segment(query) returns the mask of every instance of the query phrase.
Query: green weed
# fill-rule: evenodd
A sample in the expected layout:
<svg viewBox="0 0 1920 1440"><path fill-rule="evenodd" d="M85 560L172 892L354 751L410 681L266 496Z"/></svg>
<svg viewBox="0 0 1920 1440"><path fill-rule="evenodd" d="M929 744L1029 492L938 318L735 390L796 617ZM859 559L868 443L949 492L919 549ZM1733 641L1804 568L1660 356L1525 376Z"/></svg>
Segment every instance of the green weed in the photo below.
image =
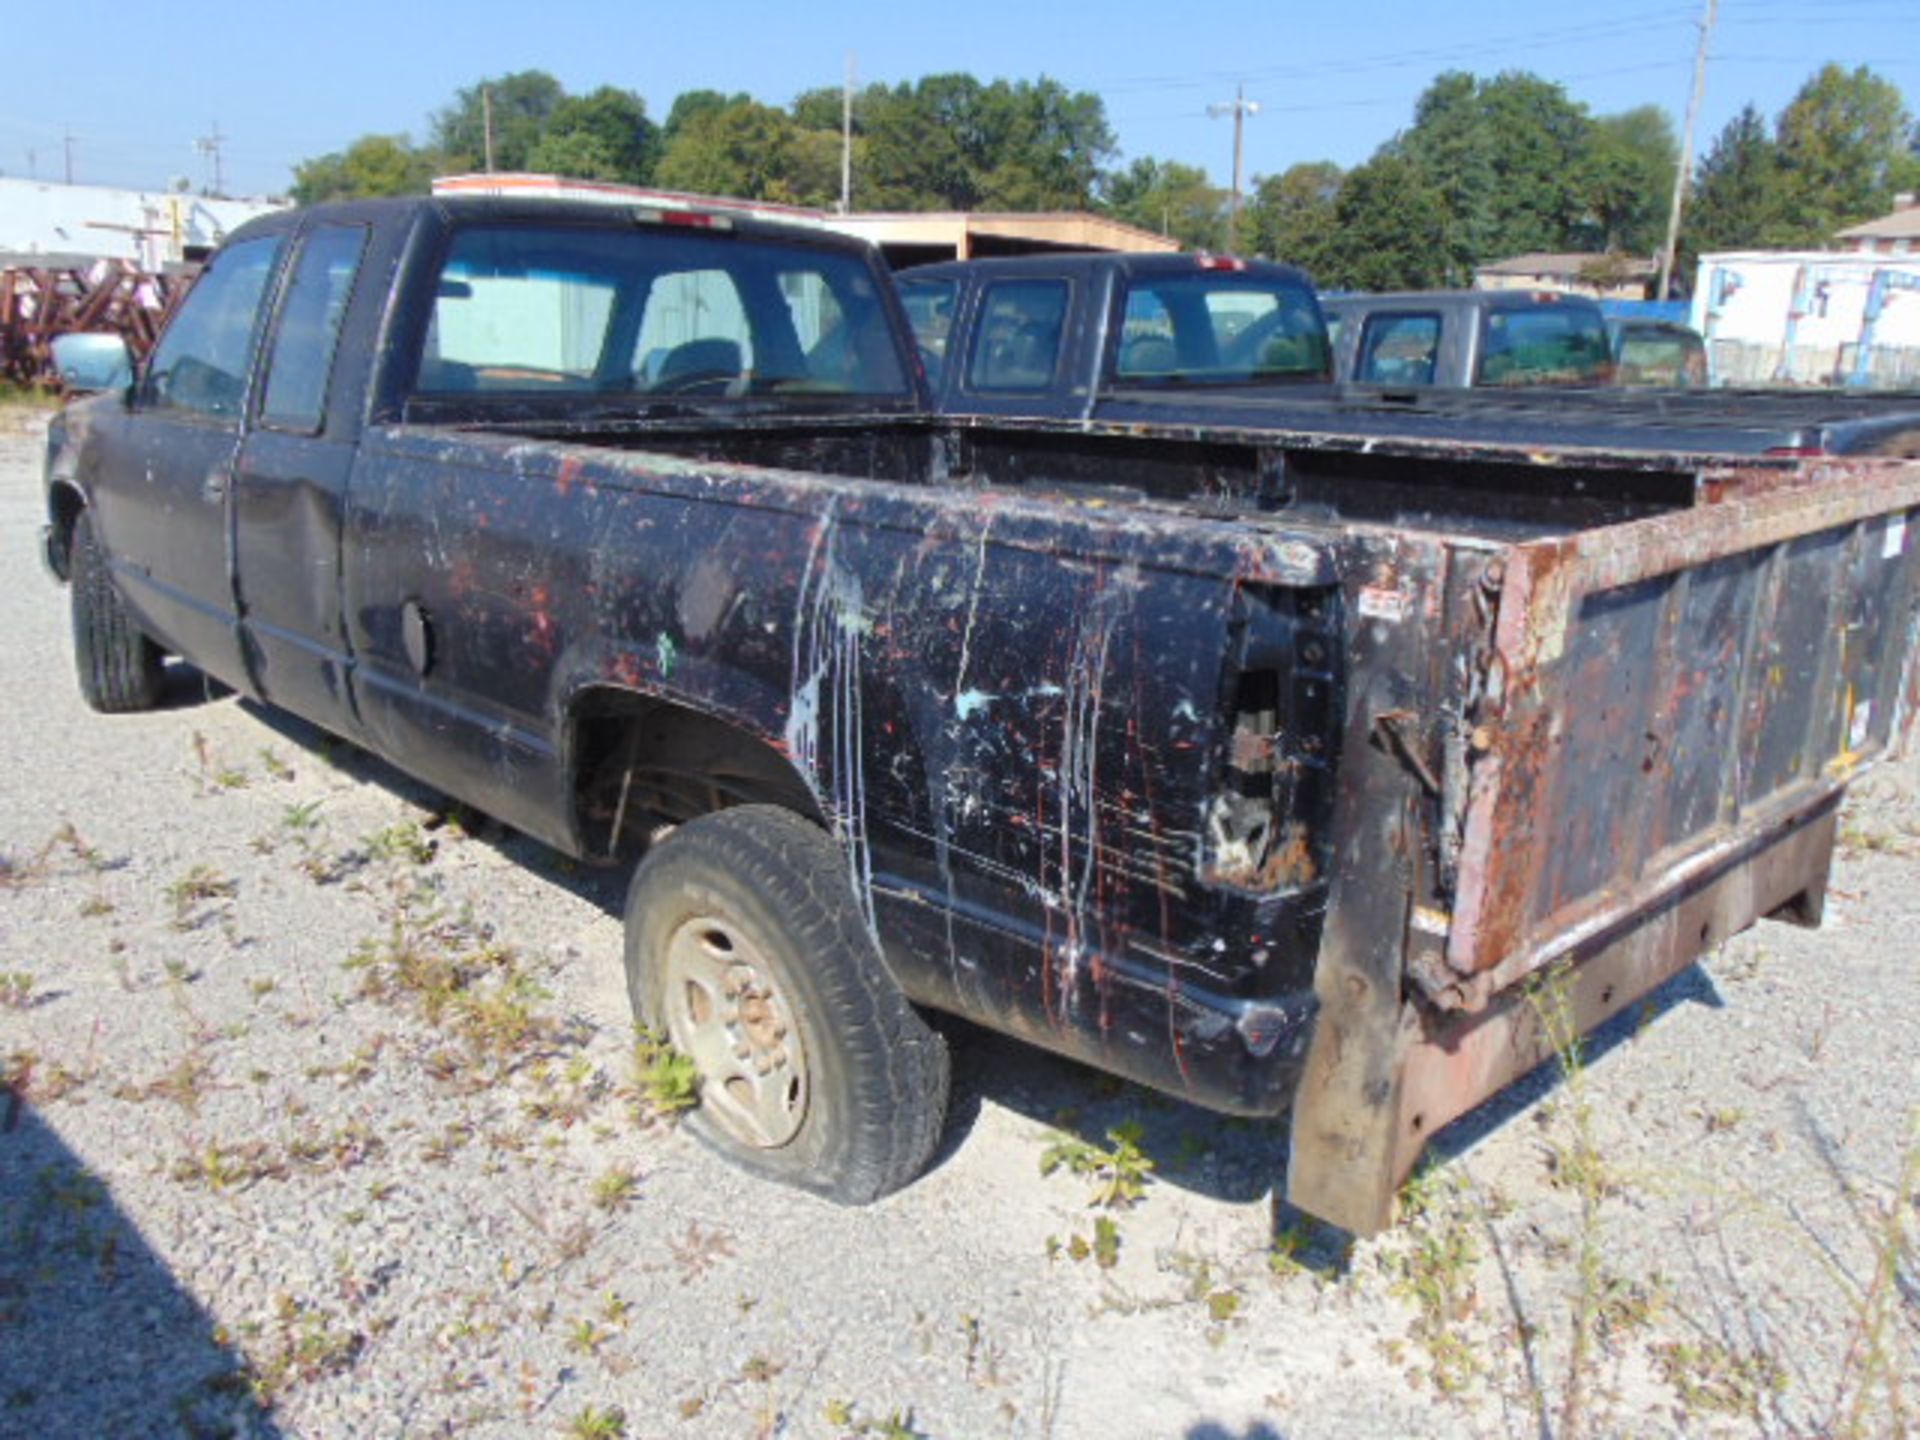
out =
<svg viewBox="0 0 1920 1440"><path fill-rule="evenodd" d="M1076 1175L1092 1178L1095 1183L1090 1205L1113 1209L1129 1208L1143 1197L1146 1184L1156 1163L1139 1148L1144 1132L1136 1122L1127 1122L1111 1128L1106 1134L1111 1148L1104 1149L1076 1137L1057 1135L1040 1157L1040 1173L1046 1177L1063 1168Z"/></svg>

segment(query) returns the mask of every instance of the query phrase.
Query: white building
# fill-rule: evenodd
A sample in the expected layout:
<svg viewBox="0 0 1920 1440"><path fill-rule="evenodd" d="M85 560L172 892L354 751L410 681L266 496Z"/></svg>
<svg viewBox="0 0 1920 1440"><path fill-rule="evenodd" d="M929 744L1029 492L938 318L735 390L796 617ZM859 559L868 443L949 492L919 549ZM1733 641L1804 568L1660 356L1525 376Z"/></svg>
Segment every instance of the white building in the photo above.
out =
<svg viewBox="0 0 1920 1440"><path fill-rule="evenodd" d="M202 258L231 231L249 219L283 207L284 202L211 198L182 193L68 184L0 176L0 265L54 265L106 258L130 260L149 271L159 271L165 264Z"/></svg>
<svg viewBox="0 0 1920 1440"><path fill-rule="evenodd" d="M1811 385L1862 384L1882 388L1920 386L1920 255L1758 251L1702 255L1692 301L1691 324L1706 338L1714 383L1734 385Z"/></svg>

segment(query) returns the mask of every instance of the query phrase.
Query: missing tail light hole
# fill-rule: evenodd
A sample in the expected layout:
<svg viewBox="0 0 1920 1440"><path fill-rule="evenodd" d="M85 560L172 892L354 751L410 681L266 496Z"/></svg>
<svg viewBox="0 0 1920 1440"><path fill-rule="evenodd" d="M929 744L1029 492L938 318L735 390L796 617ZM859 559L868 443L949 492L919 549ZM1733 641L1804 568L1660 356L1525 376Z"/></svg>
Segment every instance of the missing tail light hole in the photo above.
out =
<svg viewBox="0 0 1920 1440"><path fill-rule="evenodd" d="M1212 884L1268 893L1305 889L1319 880L1330 795L1329 735L1339 716L1333 630L1338 600L1333 590L1244 583L1235 596L1233 667L1222 697L1226 724L1220 767L1205 813L1205 879Z"/></svg>

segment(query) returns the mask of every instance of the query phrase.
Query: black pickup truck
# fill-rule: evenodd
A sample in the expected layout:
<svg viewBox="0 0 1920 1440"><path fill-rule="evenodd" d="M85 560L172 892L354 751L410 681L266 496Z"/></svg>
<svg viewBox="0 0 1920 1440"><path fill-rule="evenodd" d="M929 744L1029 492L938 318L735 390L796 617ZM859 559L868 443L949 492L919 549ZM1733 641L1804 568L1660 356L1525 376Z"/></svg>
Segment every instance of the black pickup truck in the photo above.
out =
<svg viewBox="0 0 1920 1440"><path fill-rule="evenodd" d="M1524 413L1463 439L1328 422L1281 435L1258 404L1169 385L1118 419L947 418L930 413L905 315L875 254L846 240L695 211L450 197L329 206L256 220L227 241L131 386L71 405L49 434L47 559L69 586L80 688L98 710L139 711L160 698L165 652L344 736L577 858L632 864L625 962L634 1009L697 1062L696 1130L742 1165L853 1202L911 1181L939 1139L949 1072L932 1011L953 1012L1225 1112L1292 1116L1288 1195L1306 1210L1355 1230L1378 1229L1428 1136L1549 1054L1532 988L1552 975L1583 1032L1761 915L1817 920L1844 786L1899 733L1915 641L1920 428L1885 411L1795 430L1803 454L1720 454L1523 441ZM1287 296L1255 367L1324 367L1311 295Z"/></svg>
<svg viewBox="0 0 1920 1440"><path fill-rule="evenodd" d="M1284 449L1418 440L1515 450L1628 454L1647 451L1721 461L1737 455L1871 453L1900 444L1920 416L1920 396L1623 394L1615 388L1614 350L1600 309L1591 299L1521 292L1429 292L1316 299L1304 274L1288 266L1224 256L1043 253L913 267L896 278L938 409L954 419L1043 419L1263 433Z"/></svg>

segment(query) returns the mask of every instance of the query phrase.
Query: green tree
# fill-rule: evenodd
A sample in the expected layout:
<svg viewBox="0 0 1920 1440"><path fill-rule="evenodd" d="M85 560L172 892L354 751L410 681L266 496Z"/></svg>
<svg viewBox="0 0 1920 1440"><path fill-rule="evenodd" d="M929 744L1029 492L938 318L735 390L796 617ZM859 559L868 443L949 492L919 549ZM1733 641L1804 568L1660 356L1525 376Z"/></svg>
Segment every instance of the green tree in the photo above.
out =
<svg viewBox="0 0 1920 1440"><path fill-rule="evenodd" d="M1414 123L1390 147L1420 170L1427 184L1440 192L1447 210L1446 276L1463 284L1476 264L1524 252L1564 250L1575 244L1588 207L1582 184L1590 121L1585 107L1570 99L1562 87L1525 72L1505 72L1487 81L1459 71L1439 75L1417 102Z"/></svg>
<svg viewBox="0 0 1920 1440"><path fill-rule="evenodd" d="M980 199L971 155L979 148L979 82L967 74L927 76L912 85L870 86L862 95L856 108L868 142L864 165L855 170L854 201L859 207L896 210L975 209Z"/></svg>
<svg viewBox="0 0 1920 1440"><path fill-rule="evenodd" d="M651 181L661 142L658 129L649 118L643 98L633 92L605 85L584 96L564 96L555 106L540 139L528 158L531 169L643 184ZM571 160L574 165L593 164L593 170L577 168L561 169L547 163L547 157L556 153L546 148L557 145L559 158Z"/></svg>
<svg viewBox="0 0 1920 1440"><path fill-rule="evenodd" d="M297 204L306 205L325 201L425 193L437 168L437 155L414 149L404 135L364 135L345 150L304 161L295 166L291 196Z"/></svg>
<svg viewBox="0 0 1920 1440"><path fill-rule="evenodd" d="M857 121L869 144L855 178L855 202L865 207L919 210L992 208L1022 210L1088 207L1115 142L1098 95L1069 91L1055 80L981 82L969 74L928 75L910 85L868 87L856 104Z"/></svg>
<svg viewBox="0 0 1920 1440"><path fill-rule="evenodd" d="M1815 245L1828 243L1835 231L1883 213L1891 207L1895 175L1911 150L1910 118L1898 88L1862 65L1850 72L1828 63L1806 82L1777 119L1776 142L1784 208L1790 218L1785 243Z"/></svg>
<svg viewBox="0 0 1920 1440"><path fill-rule="evenodd" d="M656 172L657 182L668 189L796 204L800 198L796 185L800 131L787 112L749 100L702 108L682 125L664 152Z"/></svg>
<svg viewBox="0 0 1920 1440"><path fill-rule="evenodd" d="M1670 118L1661 107L1648 105L1596 119L1590 128L1582 179L1589 215L1591 248L1640 256L1652 255L1663 241L1678 158L1678 147Z"/></svg>
<svg viewBox="0 0 1920 1440"><path fill-rule="evenodd" d="M1212 184L1203 168L1141 156L1124 169L1111 172L1102 179L1101 208L1116 219L1173 237L1189 248L1217 249L1223 242L1226 192Z"/></svg>
<svg viewBox="0 0 1920 1440"><path fill-rule="evenodd" d="M1255 178L1253 198L1242 219L1251 249L1272 259L1298 265L1316 275L1326 268L1331 254L1339 243L1335 208L1345 176L1338 165L1323 161L1297 163L1277 176Z"/></svg>
<svg viewBox="0 0 1920 1440"><path fill-rule="evenodd" d="M560 83L545 71L527 70L480 82L457 92L453 101L433 118L434 142L454 167L478 171L485 162L487 97L490 91L495 169L505 171L528 169L529 156L565 95Z"/></svg>
<svg viewBox="0 0 1920 1440"><path fill-rule="evenodd" d="M1449 281L1446 247L1450 223L1446 193L1430 181L1421 166L1388 149L1346 174L1334 205L1334 230L1339 243L1329 247L1314 277L1320 287L1333 289L1386 290L1431 288Z"/></svg>
<svg viewBox="0 0 1920 1440"><path fill-rule="evenodd" d="M838 135L842 127L843 92L840 87L822 87L806 91L795 97L789 108L796 123L803 130L830 131ZM853 115L853 127L856 134L860 132L860 112L856 104Z"/></svg>
<svg viewBox="0 0 1920 1440"><path fill-rule="evenodd" d="M1091 206L1102 167L1114 152L1115 142L1101 98L1089 92L1071 92L1050 77L1035 82L994 80L981 94L979 149L973 158L983 205L1010 210L1081 209Z"/></svg>
<svg viewBox="0 0 1920 1440"><path fill-rule="evenodd" d="M747 102L752 98L743 92L730 95L708 89L682 92L675 100L662 129L661 142L663 147L670 144L701 115Z"/></svg>
<svg viewBox="0 0 1920 1440"><path fill-rule="evenodd" d="M528 156L525 169L538 173L574 178L610 181L627 181L631 179L611 150L597 135L585 130L552 131L538 139Z"/></svg>
<svg viewBox="0 0 1920 1440"><path fill-rule="evenodd" d="M1696 170L1690 199L1684 212L1683 248L1690 257L1709 252L1762 247L1784 241L1793 226L1785 215L1778 154L1762 115L1749 104L1722 129L1702 158Z"/></svg>

